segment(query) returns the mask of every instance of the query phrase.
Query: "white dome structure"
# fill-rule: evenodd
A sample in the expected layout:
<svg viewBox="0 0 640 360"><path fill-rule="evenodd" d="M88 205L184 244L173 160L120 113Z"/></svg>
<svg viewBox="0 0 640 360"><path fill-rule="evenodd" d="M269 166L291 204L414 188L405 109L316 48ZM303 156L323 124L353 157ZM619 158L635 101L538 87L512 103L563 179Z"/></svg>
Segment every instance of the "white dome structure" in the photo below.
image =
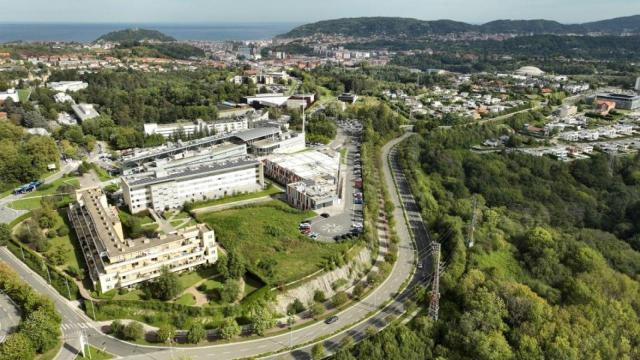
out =
<svg viewBox="0 0 640 360"><path fill-rule="evenodd" d="M515 71L515 74L525 76L535 77L544 75L546 73L545 72L538 68L533 66L525 66Z"/></svg>

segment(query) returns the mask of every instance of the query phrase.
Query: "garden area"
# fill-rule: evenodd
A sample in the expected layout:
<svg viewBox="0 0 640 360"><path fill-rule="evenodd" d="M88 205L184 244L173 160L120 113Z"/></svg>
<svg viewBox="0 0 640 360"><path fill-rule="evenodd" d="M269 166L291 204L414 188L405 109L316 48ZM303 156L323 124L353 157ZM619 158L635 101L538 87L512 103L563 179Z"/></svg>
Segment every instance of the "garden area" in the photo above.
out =
<svg viewBox="0 0 640 360"><path fill-rule="evenodd" d="M261 198L261 197L270 196L280 193L282 193L282 190L270 183L269 183L265 189L261 191L257 192L251 192L238 194L230 196L226 196L222 198L218 199L214 199L190 203L185 205L185 210L188 211L199 209L212 206L227 204L240 201Z"/></svg>
<svg viewBox="0 0 640 360"><path fill-rule="evenodd" d="M344 261L344 256L351 246L349 243L327 244L314 241L300 234L298 228L299 223L316 215L312 212L302 212L280 201L272 201L263 204L232 209L197 216L198 221L206 223L216 231L216 239L224 248L237 254L249 270L257 275L265 282L273 285L284 284L300 279L326 267L331 267Z"/></svg>

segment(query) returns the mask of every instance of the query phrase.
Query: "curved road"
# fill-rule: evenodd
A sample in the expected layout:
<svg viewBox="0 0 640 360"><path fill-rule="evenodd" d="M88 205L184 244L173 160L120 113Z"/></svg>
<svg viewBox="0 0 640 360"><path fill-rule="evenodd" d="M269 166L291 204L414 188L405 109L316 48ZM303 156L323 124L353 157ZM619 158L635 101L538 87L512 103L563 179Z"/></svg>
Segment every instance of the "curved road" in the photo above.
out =
<svg viewBox="0 0 640 360"><path fill-rule="evenodd" d="M416 208L401 170L395 158L393 147L412 134L406 134L390 142L383 148L382 153L387 164L384 169L384 179L388 189L395 189L394 176L398 184L398 192L390 191L392 200L396 206L394 214L396 221L396 230L400 239L398 259L389 277L381 285L362 300L338 314L339 320L329 325L320 322L291 332L275 336L226 344L215 345L193 348L172 348L136 345L117 340L100 332L96 324L79 309L78 304L65 299L5 248L0 249L0 259L9 263L19 274L25 280L38 291L51 297L54 301L63 318L63 331L66 343L57 359L74 359L74 355L79 347L79 333L84 332L92 345L126 359L148 359L161 360L184 356L194 359L230 359L251 357L266 353L282 351L291 346L308 343L319 337L335 333L341 329L350 328L323 341L328 352L334 350L344 336L351 336L357 341L363 338L365 329L372 325L378 328L386 326L386 317L392 314L397 316L403 312L402 302L412 293L414 285L424 281L427 271L422 269L413 278L412 282L400 296L394 298L400 289L403 282L410 277L415 268L415 252L402 209L402 203L407 208L410 226L416 237L419 254L426 254L429 243L426 228L419 218L419 214L412 211ZM309 358L310 346L273 356L277 357L303 359ZM390 299L395 299L381 311L367 320L367 315L386 303Z"/></svg>

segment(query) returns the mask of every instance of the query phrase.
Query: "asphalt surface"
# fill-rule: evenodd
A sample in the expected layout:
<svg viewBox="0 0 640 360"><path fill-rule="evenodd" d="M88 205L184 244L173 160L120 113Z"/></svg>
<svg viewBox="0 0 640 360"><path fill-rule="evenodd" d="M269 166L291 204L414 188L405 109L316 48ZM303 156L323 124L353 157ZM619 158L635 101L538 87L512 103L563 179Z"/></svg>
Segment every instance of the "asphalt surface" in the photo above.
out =
<svg viewBox="0 0 640 360"><path fill-rule="evenodd" d="M18 325L20 321L20 315L18 307L14 304L12 300L4 293L0 291L0 343L4 342L6 338Z"/></svg>

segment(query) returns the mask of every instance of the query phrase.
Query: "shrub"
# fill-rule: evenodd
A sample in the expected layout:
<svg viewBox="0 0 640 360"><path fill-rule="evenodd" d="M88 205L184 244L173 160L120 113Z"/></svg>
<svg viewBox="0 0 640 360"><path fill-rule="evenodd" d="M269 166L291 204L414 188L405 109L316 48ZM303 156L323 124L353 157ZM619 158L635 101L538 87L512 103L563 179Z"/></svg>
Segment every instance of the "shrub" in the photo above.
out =
<svg viewBox="0 0 640 360"><path fill-rule="evenodd" d="M300 313L306 310L306 309L304 305L300 300L296 298L293 303L289 304L287 308L287 313L291 315Z"/></svg>
<svg viewBox="0 0 640 360"><path fill-rule="evenodd" d="M314 301L320 303L322 303L326 301L326 294L321 290L316 290L314 293Z"/></svg>
<svg viewBox="0 0 640 360"><path fill-rule="evenodd" d="M122 333L122 338L126 340L130 340L135 341L142 339L144 336L144 330L143 325L137 322L133 321L127 325L123 328Z"/></svg>
<svg viewBox="0 0 640 360"><path fill-rule="evenodd" d="M241 284L240 281L236 280L230 278L225 281L224 288L220 291L221 300L226 303L235 303L239 299L242 294Z"/></svg>
<svg viewBox="0 0 640 360"><path fill-rule="evenodd" d="M58 235L55 229L50 229L47 233L47 238L52 239L58 236Z"/></svg>
<svg viewBox="0 0 640 360"><path fill-rule="evenodd" d="M332 299L332 302L335 307L337 307L344 304L349 300L348 296L344 291L340 291L335 294Z"/></svg>
<svg viewBox="0 0 640 360"><path fill-rule="evenodd" d="M166 324L161 326L160 326L156 333L158 342L163 343L168 343L172 342L174 337L175 337L175 328L170 325Z"/></svg>
<svg viewBox="0 0 640 360"><path fill-rule="evenodd" d="M360 282L356 284L353 290L353 295L357 298L359 299L362 295L363 294L365 289L365 285L361 282Z"/></svg>
<svg viewBox="0 0 640 360"><path fill-rule="evenodd" d="M313 360L319 360L323 358L324 356L325 350L323 345L322 342L319 342L314 345L311 350L311 356Z"/></svg>
<svg viewBox="0 0 640 360"><path fill-rule="evenodd" d="M69 230L67 226L60 226L57 230L58 237L59 236L67 236L69 234Z"/></svg>
<svg viewBox="0 0 640 360"><path fill-rule="evenodd" d="M189 343L196 344L200 342L205 339L206 335L206 331L201 323L195 323L193 324L192 324L188 331L187 336L187 340Z"/></svg>
<svg viewBox="0 0 640 360"><path fill-rule="evenodd" d="M324 313L326 309L325 310L325 306L319 303L315 303L310 306L310 313L313 318L316 319Z"/></svg>
<svg viewBox="0 0 640 360"><path fill-rule="evenodd" d="M231 318L226 318L222 324L220 328L220 334L222 338L228 340L241 334L241 329L235 319Z"/></svg>

